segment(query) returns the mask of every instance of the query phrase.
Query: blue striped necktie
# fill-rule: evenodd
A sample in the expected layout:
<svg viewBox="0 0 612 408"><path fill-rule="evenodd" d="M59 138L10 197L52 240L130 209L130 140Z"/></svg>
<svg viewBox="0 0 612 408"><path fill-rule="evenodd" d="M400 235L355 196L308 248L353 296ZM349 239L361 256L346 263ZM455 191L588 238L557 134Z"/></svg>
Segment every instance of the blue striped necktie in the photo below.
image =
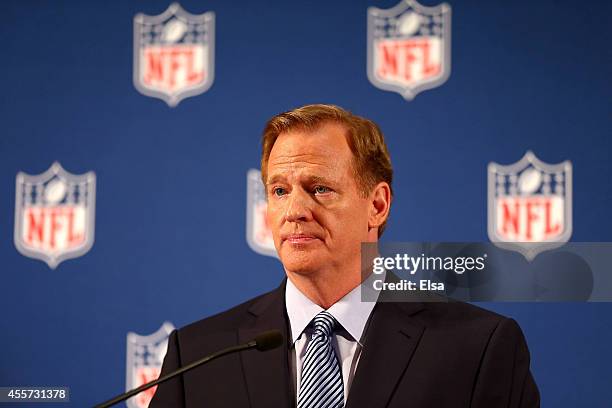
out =
<svg viewBox="0 0 612 408"><path fill-rule="evenodd" d="M331 337L337 322L330 313L323 311L314 317L311 323L314 327L314 331L306 349L305 357L303 361L297 408L344 408L344 393L341 368L331 343Z"/></svg>

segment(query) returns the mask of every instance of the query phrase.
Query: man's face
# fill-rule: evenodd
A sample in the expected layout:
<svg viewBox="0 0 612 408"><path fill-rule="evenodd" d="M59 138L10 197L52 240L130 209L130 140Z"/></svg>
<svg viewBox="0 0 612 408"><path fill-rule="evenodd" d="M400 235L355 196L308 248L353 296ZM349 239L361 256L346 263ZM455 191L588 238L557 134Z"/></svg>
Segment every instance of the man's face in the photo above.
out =
<svg viewBox="0 0 612 408"><path fill-rule="evenodd" d="M360 267L360 243L368 240L368 217L369 201L361 195L352 169L352 154L345 137L346 130L342 125L331 122L323 124L314 131L297 130L279 134L270 154L266 187L268 200L268 222L272 232L276 249L286 270L297 274L309 274L328 268L339 270Z"/></svg>

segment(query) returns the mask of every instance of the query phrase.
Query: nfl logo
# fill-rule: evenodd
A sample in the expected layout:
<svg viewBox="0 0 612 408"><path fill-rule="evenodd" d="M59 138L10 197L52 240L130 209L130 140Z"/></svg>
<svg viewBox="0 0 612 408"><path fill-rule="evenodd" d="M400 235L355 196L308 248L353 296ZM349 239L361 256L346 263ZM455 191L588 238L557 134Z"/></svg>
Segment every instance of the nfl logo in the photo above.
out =
<svg viewBox="0 0 612 408"><path fill-rule="evenodd" d="M213 11L197 15L193 15L183 10L179 4L173 3L164 13L154 16L139 14L134 17L134 84L137 90L145 95L162 99L171 107L176 106L182 99L200 94L209 89L214 80L214 53L215 17Z"/></svg>
<svg viewBox="0 0 612 408"><path fill-rule="evenodd" d="M142 336L130 331L127 336L127 361L126 384L126 392L151 381L155 380L160 376L163 360L167 351L168 336L175 328L170 322L166 322L154 333L147 336ZM129 408L147 408L155 393L157 385L142 392L127 400L126 403Z"/></svg>
<svg viewBox="0 0 612 408"><path fill-rule="evenodd" d="M559 247L569 240L572 232L572 163L568 161L552 165L541 161L529 150L519 162L509 165L501 165L491 162L488 167L488 234L491 241L498 247L520 252L528 260L532 260L542 251Z"/></svg>
<svg viewBox="0 0 612 408"><path fill-rule="evenodd" d="M83 255L92 247L94 239L95 203L95 175L92 171L81 175L70 174L56 161L46 172L38 175L30 175L19 171L16 180L16 198L14 240L17 250L25 256L45 261L54 270L62 261Z"/></svg>
<svg viewBox="0 0 612 408"><path fill-rule="evenodd" d="M277 253L275 248L271 231L267 223L266 215L267 211L266 191L261 179L261 171L254 169L250 169L247 174L247 220L246 237L249 247L254 251L260 254L268 256L277 257Z"/></svg>
<svg viewBox="0 0 612 408"><path fill-rule="evenodd" d="M451 8L445 2L435 7L425 7L412 0L404 0L391 9L381 9L373 7L368 8L368 29L367 74L371 83L381 89L400 93L407 100L411 100L421 91L439 86L446 81L450 74L451 20Z"/></svg>

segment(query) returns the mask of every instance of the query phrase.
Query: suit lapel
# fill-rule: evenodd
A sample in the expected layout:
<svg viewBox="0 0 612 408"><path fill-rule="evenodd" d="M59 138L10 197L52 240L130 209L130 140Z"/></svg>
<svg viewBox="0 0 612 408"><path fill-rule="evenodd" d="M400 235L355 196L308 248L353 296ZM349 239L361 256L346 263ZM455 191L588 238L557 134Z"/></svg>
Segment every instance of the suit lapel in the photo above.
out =
<svg viewBox="0 0 612 408"><path fill-rule="evenodd" d="M288 329L284 300L285 288L285 281L279 288L258 300L249 310L250 314L254 316L256 322L251 326L238 329L239 342L248 342L264 331L276 329L280 330L284 337L283 345L275 349L263 352L252 350L241 353L241 358L251 406L253 408L271 408L280 407L284 408L293 406L293 399L290 384L288 357L288 344L289 340Z"/></svg>
<svg viewBox="0 0 612 408"><path fill-rule="evenodd" d="M409 363L423 333L424 327L414 322L409 316L418 312L424 308L423 303L392 303L380 302L375 306L363 341L364 345L347 401L346 408L352 408L365 407L369 408L386 407L397 384Z"/></svg>

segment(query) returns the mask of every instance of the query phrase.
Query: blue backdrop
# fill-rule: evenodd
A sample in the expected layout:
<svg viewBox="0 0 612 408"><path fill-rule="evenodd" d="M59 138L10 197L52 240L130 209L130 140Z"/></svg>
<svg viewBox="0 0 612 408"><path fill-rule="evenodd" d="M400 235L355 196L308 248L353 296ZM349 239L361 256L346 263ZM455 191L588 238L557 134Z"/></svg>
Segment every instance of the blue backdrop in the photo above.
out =
<svg viewBox="0 0 612 408"><path fill-rule="evenodd" d="M392 8L397 0L225 2L186 0L180 4L190 13L216 12L215 82L208 92L182 101L175 109L137 92L132 84L133 18L136 13L159 14L168 7L169 1L115 1L97 2L59 1L3 1L0 7L0 31L3 47L0 69L0 234L1 286L0 385L61 385L71 387L71 406L83 407L103 400L125 389L126 334L131 331L148 335L168 320L178 327L227 308L277 286L284 274L278 260L253 253L245 239L246 171L259 166L261 129L271 115L308 103L334 103L378 122L386 136L396 173L396 195L385 241L487 241L486 167L489 162L514 163L529 149L547 163L572 160L574 171L573 241L612 241L611 129L612 3L605 1L545 0L537 1L484 1L452 0L452 75L443 86L421 93L411 102L370 85L366 75L366 11L369 6ZM612 304L498 304L482 305L516 319L523 328L531 350L533 372L542 394L543 407L605 407L612 401ZM18 253L13 243L16 173L43 173L56 159L72 174L94 170L97 176L95 245L85 256L63 262L56 270Z"/></svg>

